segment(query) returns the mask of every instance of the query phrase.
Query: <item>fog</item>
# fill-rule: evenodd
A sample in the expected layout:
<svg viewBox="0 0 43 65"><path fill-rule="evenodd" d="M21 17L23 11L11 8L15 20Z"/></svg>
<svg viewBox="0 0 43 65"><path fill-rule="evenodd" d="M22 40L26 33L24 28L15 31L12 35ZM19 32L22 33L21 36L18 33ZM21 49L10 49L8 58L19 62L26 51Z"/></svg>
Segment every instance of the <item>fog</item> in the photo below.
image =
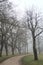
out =
<svg viewBox="0 0 43 65"><path fill-rule="evenodd" d="M43 27L43 0L8 0L8 2L10 2L11 8L8 8L8 7L6 8L6 6L5 6L6 4L4 6L2 5L1 6L3 10L2 11L4 11L5 14L4 15L6 15L4 16L5 19L4 19L6 21L7 20L7 24L6 25L4 24L4 27L3 24L2 25L3 27L2 28L4 28L4 35L6 31L9 29L8 33L7 32L8 36L10 35L12 37L7 40L8 45L10 43L10 44L13 44L12 46L11 45L9 45L10 47L8 49L11 47L12 49L13 45L15 45L15 46L17 45L17 49L16 49L17 52L22 49L24 52L27 51L27 47L28 47L28 53L33 53L33 39L32 39L32 33L30 31L27 31L28 30L27 28L29 28L28 26L28 24L24 23L27 22L27 19L25 17L26 15L25 13L26 13L26 10L35 10L35 12L37 12L38 14L40 14L41 17L42 17L42 19L40 19L40 21L39 21L40 23L38 23L38 26ZM39 37L37 37L35 40L36 40L36 43L37 43L36 47L38 51L38 44L40 42L41 45L39 46L41 51L42 50L43 53L43 33L41 35L39 35ZM37 31L35 31L35 36L42 31L42 29L39 30L39 29ZM32 24L33 24L33 30L35 29L34 26L35 24L34 24L34 19L32 20ZM37 22L36 19L35 19L35 22L36 22L36 26L37 26ZM30 19L31 19L31 15L29 20L30 20L29 22L31 21ZM28 46L26 47L25 46L28 43ZM21 35L18 35L18 34L23 33ZM5 46L4 51L6 47L5 45L7 44L4 45L2 45ZM10 26L9 25L11 25L11 28L9 28ZM5 11L3 7L5 7ZM20 45L20 49L19 49L19 45ZM23 29L19 28L22 27ZM33 18L36 18L33 16ZM30 25L30 28L31 28L31 25ZM16 36L19 36L16 38ZM16 39L16 42L15 42L15 39ZM10 23L8 23L10 21ZM11 22L13 22L13 24ZM18 25L18 27L16 27ZM26 28L25 30L24 28ZM27 33L29 34L27 35ZM6 38L8 37L6 36ZM29 39L27 40L27 38ZM7 43L4 41L5 43ZM15 43L17 44L15 45ZM21 48L22 46L23 48ZM31 13L30 14L32 15ZM28 23L31 24L31 23ZM25 45L24 45L25 42ZM24 45L24 48L23 45ZM5 53L5 52L2 52ZM35 14L36 15L36 13ZM8 17L6 18L6 17ZM18 17L16 18L16 17ZM24 26L24 28L23 27ZM16 30L18 30L16 31ZM14 31L12 32L12 31ZM12 41L12 40L14 40ZM9 42L9 41L11 41ZM0 47L2 47L0 46ZM13 51L13 52L15 52ZM21 52L23 52L21 51ZM2 3L1 4L2 4ZM31 11L32 12L32 11ZM3 13L3 12L2 12ZM6 12L7 12L7 13ZM3 17L2 18L3 18ZM2 19L3 20L3 19ZM15 22L16 22L16 23ZM25 24L26 24L26 25ZM8 25L8 26L7 25ZM1 26L0 26L1 27ZM7 29L8 28L8 29ZM6 30L5 30L6 29ZM33 32L33 31L32 31ZM26 36L27 36L27 37ZM5 39L4 39L5 40ZM15 42L15 43L14 43ZM21 45L20 44L21 44ZM22 45L23 44L23 45ZM11 49L10 50L11 50ZM15 49L14 49L15 50ZM24 49L24 50L23 49ZM20 53L20 52L19 52ZM13 54L13 53L12 54Z"/></svg>
<svg viewBox="0 0 43 65"><path fill-rule="evenodd" d="M37 10L38 10L42 12L43 12L43 0L9 0L13 5L13 9L16 4L17 9L16 7L16 11L20 13L17 14L20 15L21 11L23 14L25 9L29 9L31 7L35 7L37 12Z"/></svg>

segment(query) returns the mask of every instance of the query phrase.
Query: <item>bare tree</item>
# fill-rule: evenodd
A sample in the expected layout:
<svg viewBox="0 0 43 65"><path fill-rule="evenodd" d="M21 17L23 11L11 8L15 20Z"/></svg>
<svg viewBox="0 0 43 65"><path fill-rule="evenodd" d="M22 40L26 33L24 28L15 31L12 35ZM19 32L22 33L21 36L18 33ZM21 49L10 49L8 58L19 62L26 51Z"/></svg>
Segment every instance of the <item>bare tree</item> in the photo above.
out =
<svg viewBox="0 0 43 65"><path fill-rule="evenodd" d="M27 26L28 24L28 29L30 30L32 34L33 44L33 50L34 56L34 60L38 60L38 58L36 46L36 37L40 35L43 31L39 26L38 28L39 22L40 20L41 22L41 17L39 16L37 12L36 12L31 9L31 10L28 11L27 9L26 14L26 19L25 17L26 21ZM40 29L42 30L38 33L36 33L36 29L37 30Z"/></svg>
<svg viewBox="0 0 43 65"><path fill-rule="evenodd" d="M26 28L19 28L17 35L18 35L17 40L18 45L18 49L19 53L22 53L20 52L24 50L21 50L24 46L25 48L26 49L26 45L27 41L26 34L27 33L25 29ZM25 50L25 51L26 54L26 50Z"/></svg>
<svg viewBox="0 0 43 65"><path fill-rule="evenodd" d="M0 35L1 35L1 42L0 42L0 56L2 56L2 50L3 50L3 47L5 45L6 55L8 55L8 40L10 38L10 35L8 35L8 33L10 34L9 30L10 30L10 29L12 26L15 26L15 20L13 22L11 17L10 14L12 10L12 8L10 3L9 4L7 0L1 0L1 2L0 2L0 31L1 32ZM8 12L8 11L10 11ZM7 13L6 13L7 12ZM10 13L9 12L10 12Z"/></svg>

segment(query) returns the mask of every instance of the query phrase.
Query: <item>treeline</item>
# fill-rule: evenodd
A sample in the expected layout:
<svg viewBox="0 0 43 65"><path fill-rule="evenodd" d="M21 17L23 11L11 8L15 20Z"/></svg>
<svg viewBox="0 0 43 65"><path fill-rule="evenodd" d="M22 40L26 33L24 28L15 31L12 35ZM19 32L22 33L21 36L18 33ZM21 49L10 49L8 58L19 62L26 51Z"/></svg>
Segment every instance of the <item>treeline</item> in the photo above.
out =
<svg viewBox="0 0 43 65"><path fill-rule="evenodd" d="M12 10L11 3L7 2L9 1L4 1L4 0L0 2L0 7L1 5L0 12L0 56L2 56L3 47L5 47L6 53L7 56L8 54L8 48L10 45L11 49L12 55L14 55L14 50L17 49L19 53L20 55L21 53L21 48L22 50L24 46L26 49L27 43L26 45L27 41L26 36L26 32L25 28L21 28L20 26L20 22L18 22L17 17L12 15ZM14 14L15 14L15 13L14 12Z"/></svg>
<svg viewBox="0 0 43 65"><path fill-rule="evenodd" d="M33 43L33 54L34 54L34 60L38 60L38 53L37 53L36 40L39 35L43 33L43 24L42 23L43 23L43 16L42 16L43 15L38 12L38 11L35 10L35 9L33 9L32 8L28 10L29 9L25 10L25 14L23 15L23 18L22 21L17 19L16 12L12 9L13 7L11 3L8 2L7 0L3 0L0 2L0 56L2 56L2 50L3 50L3 48L5 45L6 55L8 55L8 48L10 46L11 47L12 55L14 55L14 51L15 51L15 49L17 49L20 55L22 51L22 53L25 53L28 52L28 48L29 46L28 46L28 42L27 41L29 40L29 35L31 35L31 38L32 38L32 43ZM38 46L41 44L38 44ZM15 8L16 6L14 7ZM29 32L31 32L29 33ZM31 33L31 34L30 33ZM39 49L39 48L38 48Z"/></svg>

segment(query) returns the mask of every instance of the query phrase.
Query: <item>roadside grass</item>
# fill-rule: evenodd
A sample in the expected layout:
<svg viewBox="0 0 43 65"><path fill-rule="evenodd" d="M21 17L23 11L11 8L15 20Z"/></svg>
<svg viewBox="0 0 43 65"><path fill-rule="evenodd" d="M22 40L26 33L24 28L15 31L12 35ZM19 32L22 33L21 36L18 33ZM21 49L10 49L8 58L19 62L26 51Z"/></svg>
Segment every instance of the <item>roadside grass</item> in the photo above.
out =
<svg viewBox="0 0 43 65"><path fill-rule="evenodd" d="M4 54L1 58L0 56L0 63L1 63L6 60L10 58L16 56L14 55L10 55L6 56Z"/></svg>
<svg viewBox="0 0 43 65"><path fill-rule="evenodd" d="M22 65L43 65L43 55L42 54L38 56L39 60L38 61L34 61L34 59L33 55L32 55L25 56L21 59Z"/></svg>

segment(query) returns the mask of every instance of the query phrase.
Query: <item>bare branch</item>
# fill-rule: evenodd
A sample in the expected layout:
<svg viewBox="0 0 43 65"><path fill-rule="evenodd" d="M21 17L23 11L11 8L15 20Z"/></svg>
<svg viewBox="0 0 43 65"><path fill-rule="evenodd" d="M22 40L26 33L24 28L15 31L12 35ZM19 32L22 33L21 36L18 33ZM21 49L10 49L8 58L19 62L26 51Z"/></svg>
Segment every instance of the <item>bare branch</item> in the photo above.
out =
<svg viewBox="0 0 43 65"><path fill-rule="evenodd" d="M36 28L38 24L37 17L37 13L35 16L35 22L36 20L35 24L35 28Z"/></svg>
<svg viewBox="0 0 43 65"><path fill-rule="evenodd" d="M35 36L35 38L40 35L43 31L43 30Z"/></svg>
<svg viewBox="0 0 43 65"><path fill-rule="evenodd" d="M32 32L32 27L31 29L29 22L26 23L28 23L28 27Z"/></svg>
<svg viewBox="0 0 43 65"><path fill-rule="evenodd" d="M0 2L7 1L5 0L0 0Z"/></svg>
<svg viewBox="0 0 43 65"><path fill-rule="evenodd" d="M29 11L30 12L26 11L27 17L28 15L27 20L28 26L31 31L32 31L33 25L32 21L33 17L32 16L33 12Z"/></svg>

